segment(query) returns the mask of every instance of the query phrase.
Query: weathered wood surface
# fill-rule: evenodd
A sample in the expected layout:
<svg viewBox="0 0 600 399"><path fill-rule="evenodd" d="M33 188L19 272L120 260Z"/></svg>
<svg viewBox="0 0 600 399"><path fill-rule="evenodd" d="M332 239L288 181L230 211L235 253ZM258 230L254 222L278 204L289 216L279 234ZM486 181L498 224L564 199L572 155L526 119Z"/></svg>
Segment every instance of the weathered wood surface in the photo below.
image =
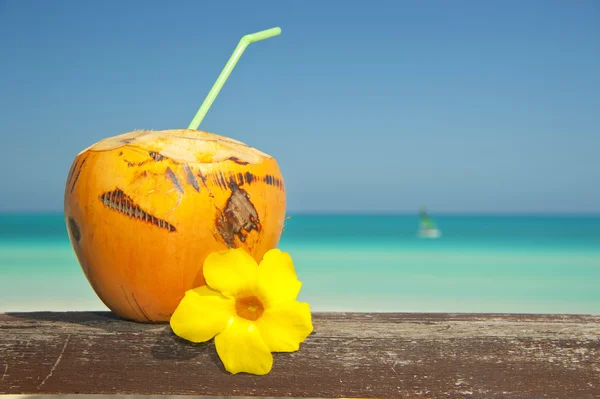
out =
<svg viewBox="0 0 600 399"><path fill-rule="evenodd" d="M313 318L316 331L301 345L300 352L276 354L272 373L262 377L243 374L233 376L225 372L212 343L192 344L175 337L168 325L151 325L122 321L107 312L68 312L64 313L38 313L0 314L0 394L159 394L351 398L388 398L415 397L438 398L600 398L600 316L568 315L428 314L315 313Z"/></svg>

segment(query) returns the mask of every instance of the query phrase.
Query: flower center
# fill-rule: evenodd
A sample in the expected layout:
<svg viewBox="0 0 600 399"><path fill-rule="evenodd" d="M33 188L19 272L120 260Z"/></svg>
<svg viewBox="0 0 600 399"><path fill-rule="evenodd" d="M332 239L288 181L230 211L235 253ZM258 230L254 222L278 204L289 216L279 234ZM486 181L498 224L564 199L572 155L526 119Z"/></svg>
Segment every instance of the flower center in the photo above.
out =
<svg viewBox="0 0 600 399"><path fill-rule="evenodd" d="M245 319L253 321L257 320L262 315L264 311L264 307L261 301L255 296L251 296L242 298L236 300L236 311L239 316Z"/></svg>

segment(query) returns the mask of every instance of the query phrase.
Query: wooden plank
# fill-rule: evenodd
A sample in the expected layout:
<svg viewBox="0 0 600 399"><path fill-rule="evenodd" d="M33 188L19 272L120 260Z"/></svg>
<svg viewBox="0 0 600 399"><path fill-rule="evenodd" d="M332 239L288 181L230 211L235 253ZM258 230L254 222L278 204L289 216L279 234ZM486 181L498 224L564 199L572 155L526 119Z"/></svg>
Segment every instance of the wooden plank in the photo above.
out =
<svg viewBox="0 0 600 399"><path fill-rule="evenodd" d="M276 354L272 372L266 376L230 375L224 371L212 343L192 344L177 338L167 325L140 324L120 320L108 312L68 312L64 313L26 313L0 314L0 394L151 394L352 398L391 398L412 397L445 398L467 397L472 398L600 398L600 316L572 315L419 314L315 313L314 318L315 332L303 343L299 352L288 354Z"/></svg>

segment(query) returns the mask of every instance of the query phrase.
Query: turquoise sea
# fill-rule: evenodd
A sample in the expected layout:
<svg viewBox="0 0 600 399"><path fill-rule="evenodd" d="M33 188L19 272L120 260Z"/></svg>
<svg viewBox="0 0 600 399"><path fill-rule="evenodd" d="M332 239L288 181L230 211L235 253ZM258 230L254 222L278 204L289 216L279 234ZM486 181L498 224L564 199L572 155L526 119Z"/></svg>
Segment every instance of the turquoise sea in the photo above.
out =
<svg viewBox="0 0 600 399"><path fill-rule="evenodd" d="M292 214L286 225L279 247L293 256L299 278L304 282L299 299L309 302L314 311L502 312L511 313L577 313L600 314L600 216L482 216L432 215L443 234L438 240L417 238L418 215L296 215ZM0 312L36 310L106 310L85 279L68 240L62 214L0 214Z"/></svg>

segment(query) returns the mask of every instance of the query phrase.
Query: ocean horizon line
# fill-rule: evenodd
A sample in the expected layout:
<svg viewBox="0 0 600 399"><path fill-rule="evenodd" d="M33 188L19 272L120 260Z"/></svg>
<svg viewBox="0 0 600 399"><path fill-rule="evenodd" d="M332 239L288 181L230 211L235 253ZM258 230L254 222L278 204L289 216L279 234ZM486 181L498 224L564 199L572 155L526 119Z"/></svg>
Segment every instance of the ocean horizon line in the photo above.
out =
<svg viewBox="0 0 600 399"><path fill-rule="evenodd" d="M558 211L553 212L517 211L500 211L496 212L474 211L437 211L428 209L428 215L438 217L538 217L590 217L595 218L600 217L600 211L594 212ZM402 210L398 211L374 211L376 210L352 211L315 210L313 211L290 211L286 212L286 216L337 216L341 217L354 216L373 216L378 217L393 216L419 216L419 210L411 211ZM22 210L14 211L0 210L0 217L13 216L30 216L34 215L45 216L54 216L63 215L65 211L59 210Z"/></svg>

